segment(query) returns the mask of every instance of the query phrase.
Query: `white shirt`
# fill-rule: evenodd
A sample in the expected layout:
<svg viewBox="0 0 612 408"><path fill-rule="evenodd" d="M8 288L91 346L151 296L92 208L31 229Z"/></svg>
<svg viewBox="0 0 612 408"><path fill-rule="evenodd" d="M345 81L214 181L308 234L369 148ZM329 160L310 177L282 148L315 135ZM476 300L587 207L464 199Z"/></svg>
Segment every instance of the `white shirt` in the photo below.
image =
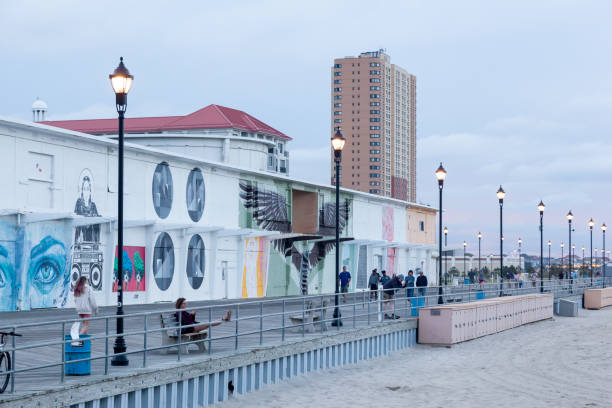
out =
<svg viewBox="0 0 612 408"><path fill-rule="evenodd" d="M75 304L76 310L78 314L98 314L98 307L95 300L92 289L88 284L84 288L84 292L79 296L75 298Z"/></svg>

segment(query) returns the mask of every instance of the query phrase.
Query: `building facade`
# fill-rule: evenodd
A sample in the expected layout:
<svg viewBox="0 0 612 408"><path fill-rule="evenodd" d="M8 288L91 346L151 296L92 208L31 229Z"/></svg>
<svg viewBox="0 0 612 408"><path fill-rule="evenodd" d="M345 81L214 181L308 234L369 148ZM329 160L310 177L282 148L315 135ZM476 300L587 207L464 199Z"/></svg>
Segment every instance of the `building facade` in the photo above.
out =
<svg viewBox="0 0 612 408"><path fill-rule="evenodd" d="M416 77L390 61L390 57L382 50L369 52L365 52L356 57L335 58L331 73L331 125L332 133L339 128L347 140L342 156L341 169L341 182L343 187L411 202L416 202ZM334 185L334 175L332 170L331 181ZM332 151L332 169L334 165Z"/></svg>
<svg viewBox="0 0 612 408"><path fill-rule="evenodd" d="M99 305L115 305L119 272L123 274L125 304L173 302L180 296L193 300L292 295L307 293L333 293L335 285L335 193L333 187L294 180L280 173L208 159L200 150L186 151L126 142L125 154L124 265L116 265L117 167L117 144L114 138L95 136L44 124L0 119L0 167L2 171L0 203L0 311L72 306L72 286L81 275L88 277ZM436 280L434 232L436 211L426 206L418 206L394 199L342 188L340 197L341 261L352 273L351 290L365 289L371 268L385 269L390 273L405 273L409 269L422 269L433 284ZM423 220L424 232L409 226Z"/></svg>

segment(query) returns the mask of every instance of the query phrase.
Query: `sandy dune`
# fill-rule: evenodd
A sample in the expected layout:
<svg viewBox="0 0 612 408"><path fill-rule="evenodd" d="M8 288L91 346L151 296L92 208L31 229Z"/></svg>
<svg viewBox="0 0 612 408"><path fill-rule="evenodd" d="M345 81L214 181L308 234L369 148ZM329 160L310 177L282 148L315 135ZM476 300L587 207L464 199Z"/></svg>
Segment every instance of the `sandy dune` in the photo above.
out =
<svg viewBox="0 0 612 408"><path fill-rule="evenodd" d="M451 348L430 347L422 345L381 358L269 386L259 391L234 398L220 405L224 407L296 407L313 406L317 408L358 407L403 407L407 406L452 408L471 407L612 407L612 307L598 311L581 310L578 318L554 317L554 319L524 326L498 334L456 345Z"/></svg>

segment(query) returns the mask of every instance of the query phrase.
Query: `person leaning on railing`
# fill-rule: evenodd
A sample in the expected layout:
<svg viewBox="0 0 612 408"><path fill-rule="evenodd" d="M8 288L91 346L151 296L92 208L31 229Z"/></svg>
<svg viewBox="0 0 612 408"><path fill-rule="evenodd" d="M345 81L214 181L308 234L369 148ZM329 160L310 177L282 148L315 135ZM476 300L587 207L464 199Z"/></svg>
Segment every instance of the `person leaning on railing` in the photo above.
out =
<svg viewBox="0 0 612 408"><path fill-rule="evenodd" d="M201 324L195 320L196 311L181 310L179 320L179 314L178 310L175 314L177 321L181 323L181 333L184 334L200 332L206 330L211 326L217 326L223 323L231 320L231 310L228 310L225 316L220 320L204 324ZM187 306L186 299L181 297L176 300L175 307L177 309L186 309ZM191 326L189 327L183 327L185 326Z"/></svg>
<svg viewBox="0 0 612 408"><path fill-rule="evenodd" d="M426 276L424 275L422 269L419 273L419 275L416 280L416 286L418 289L418 295L424 297L426 294L426 288L428 285L428 281Z"/></svg>

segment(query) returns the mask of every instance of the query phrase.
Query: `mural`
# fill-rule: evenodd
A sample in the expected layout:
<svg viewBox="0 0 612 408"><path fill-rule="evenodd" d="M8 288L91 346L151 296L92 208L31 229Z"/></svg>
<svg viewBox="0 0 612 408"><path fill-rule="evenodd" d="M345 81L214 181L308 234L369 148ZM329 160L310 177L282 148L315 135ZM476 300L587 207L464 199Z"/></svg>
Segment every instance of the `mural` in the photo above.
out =
<svg viewBox="0 0 612 408"><path fill-rule="evenodd" d="M68 250L72 237L72 229L61 222L52 221L27 224L24 241L24 264L23 271L27 271L24 277L20 295L21 300L21 309L25 310L35 308L64 307L66 303L70 287L70 274L68 266L69 255Z"/></svg>
<svg viewBox="0 0 612 408"><path fill-rule="evenodd" d="M192 221L197 222L201 219L205 204L205 188L204 179L201 170L195 167L190 173L188 177L186 191L186 201L188 213Z"/></svg>
<svg viewBox="0 0 612 408"><path fill-rule="evenodd" d="M382 224L383 240L388 242L392 242L394 238L394 211L392 207L382 207ZM395 272L396 248L386 248L386 254L385 267L388 276L392 276Z"/></svg>
<svg viewBox="0 0 612 408"><path fill-rule="evenodd" d="M191 237L188 247L187 262L186 274L189 284L194 289L198 289L201 285L204 279L205 265L205 245L200 235L196 234Z"/></svg>
<svg viewBox="0 0 612 408"><path fill-rule="evenodd" d="M312 235L300 234L300 235L282 239L277 239L272 241L274 249L282 254L286 262L292 264L298 272L299 289L301 294L306 295L308 291L309 274L335 247L335 239L320 240L322 235ZM282 194L265 188L261 188L248 181L241 180L239 184L241 197L244 208L252 210L252 220L261 228L268 231L291 232L291 224L288 211L287 198ZM335 203L326 203L320 211L322 219L319 224L335 224L336 218L335 214L336 208ZM350 206L346 202L340 206L339 214L340 216L339 223L341 235L347 224ZM316 240L312 246L306 245L295 246L299 241L312 241Z"/></svg>
<svg viewBox="0 0 612 408"><path fill-rule="evenodd" d="M143 292L146 290L145 269L145 247L133 246L124 246L123 255L123 292ZM119 247L115 246L115 253L113 273L113 284L112 291L117 293L118 287L118 260L117 256Z"/></svg>
<svg viewBox="0 0 612 408"><path fill-rule="evenodd" d="M13 225L6 222L0 221L0 311L6 311L15 310L17 306L19 283L16 271L16 260L20 258L16 254L16 248L22 248L16 245L17 237L17 228Z"/></svg>
<svg viewBox="0 0 612 408"><path fill-rule="evenodd" d="M92 288L99 291L102 289L103 253L104 244L101 241L100 224L90 224L92 225L79 226L75 227L74 240L72 251L72 262L70 278L72 288L80 276L86 276ZM81 172L79 179L79 196L76 202L74 213L86 217L99 217L96 205L93 199L92 194L94 190L93 185L93 177L90 170L86 169Z"/></svg>
<svg viewBox="0 0 612 408"><path fill-rule="evenodd" d="M158 237L155 244L153 258L153 272L155 281L160 290L164 291L168 289L173 279L175 262L173 242L169 234L162 232Z"/></svg>
<svg viewBox="0 0 612 408"><path fill-rule="evenodd" d="M157 214L160 218L165 219L169 214L172 206L173 196L173 182L171 173L168 163L163 162L158 164L153 175L152 188L152 197L155 210Z"/></svg>
<svg viewBox="0 0 612 408"><path fill-rule="evenodd" d="M269 241L262 237L256 237L252 238L246 238L245 242L244 263L242 281L242 298L253 297L261 297L266 295L266 291L268 264L269 252L270 248Z"/></svg>

